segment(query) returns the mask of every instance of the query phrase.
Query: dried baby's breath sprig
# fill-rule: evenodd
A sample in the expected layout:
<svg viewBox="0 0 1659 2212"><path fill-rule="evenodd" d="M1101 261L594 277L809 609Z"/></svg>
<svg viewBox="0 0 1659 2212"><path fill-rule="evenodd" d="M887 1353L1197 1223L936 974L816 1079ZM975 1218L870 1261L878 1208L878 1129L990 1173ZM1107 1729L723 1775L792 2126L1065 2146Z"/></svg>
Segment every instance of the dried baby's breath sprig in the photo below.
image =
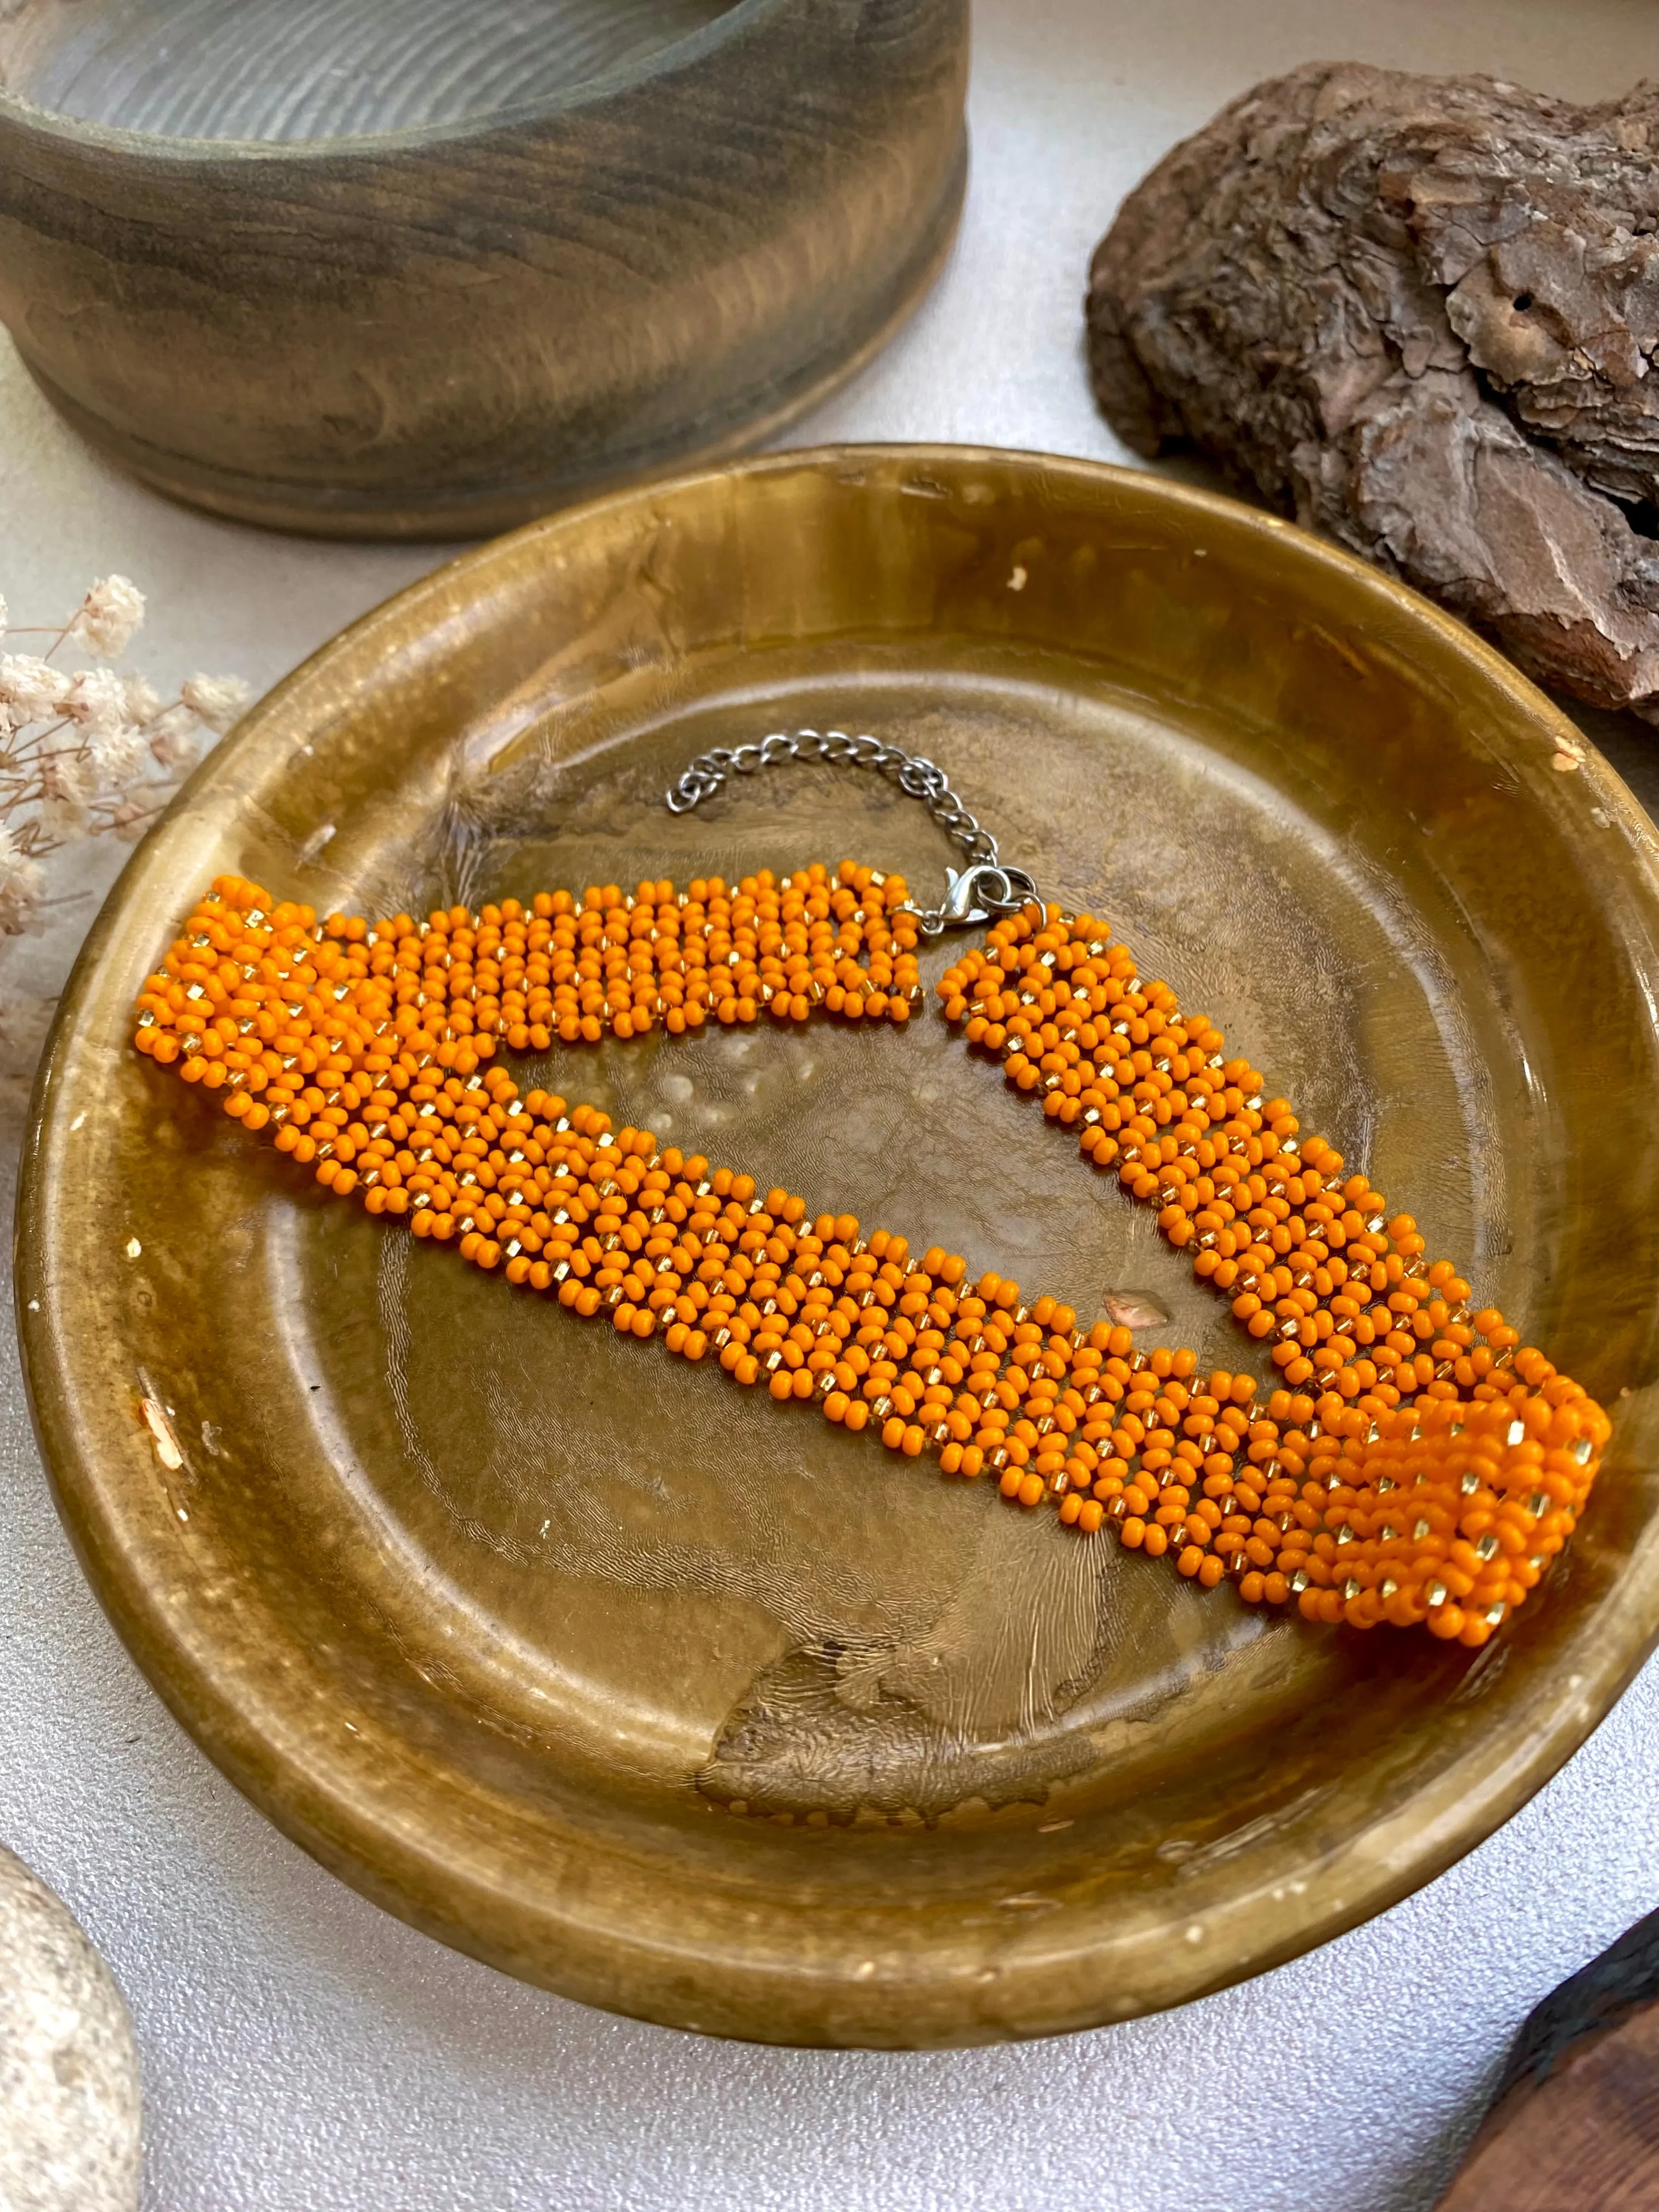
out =
<svg viewBox="0 0 1659 2212"><path fill-rule="evenodd" d="M40 862L23 848L7 824L0 823L0 935L13 936L27 933L34 926L44 884L44 871Z"/></svg>
<svg viewBox="0 0 1659 2212"><path fill-rule="evenodd" d="M238 678L217 678L198 673L185 679L181 690L182 704L204 726L220 734L225 734L239 719L249 699L249 687Z"/></svg>
<svg viewBox="0 0 1659 2212"><path fill-rule="evenodd" d="M143 593L127 576L103 575L64 623L15 627L0 597L0 943L14 948L0 979L0 1088L27 1073L51 1014L51 994L69 963L70 941L24 951L23 938L45 938L49 921L76 922L82 902L102 890L94 841L102 836L131 843L143 834L210 738L230 728L248 702L248 687L235 677L191 676L168 700L148 679L108 666L132 644L143 623ZM77 645L102 665L57 665ZM66 847L87 854L85 866L65 855L53 870L46 862Z"/></svg>
<svg viewBox="0 0 1659 2212"><path fill-rule="evenodd" d="M144 597L128 578L112 574L95 580L65 621L52 625L14 625L0 597L0 1115L19 1109L90 901L100 896L113 870L103 853L140 836L208 741L233 725L249 695L238 679L195 675L168 697L144 678L111 665L131 645L143 622ZM94 665L70 665L83 652Z"/></svg>
<svg viewBox="0 0 1659 2212"><path fill-rule="evenodd" d="M143 623L145 599L130 580L115 574L94 582L68 628L69 635L103 659L114 659L125 653Z"/></svg>
<svg viewBox="0 0 1659 2212"><path fill-rule="evenodd" d="M70 842L106 833L132 842L160 809L210 733L222 734L234 725L251 694L239 678L193 674L167 699L146 679L106 665L127 650L143 623L145 598L130 579L114 574L95 580L68 620L57 626L11 627L4 598L0 598L0 647L46 638L45 651L0 649L0 938L40 933L48 888L43 860ZM83 646L103 665L68 670L54 665L55 656L70 643Z"/></svg>

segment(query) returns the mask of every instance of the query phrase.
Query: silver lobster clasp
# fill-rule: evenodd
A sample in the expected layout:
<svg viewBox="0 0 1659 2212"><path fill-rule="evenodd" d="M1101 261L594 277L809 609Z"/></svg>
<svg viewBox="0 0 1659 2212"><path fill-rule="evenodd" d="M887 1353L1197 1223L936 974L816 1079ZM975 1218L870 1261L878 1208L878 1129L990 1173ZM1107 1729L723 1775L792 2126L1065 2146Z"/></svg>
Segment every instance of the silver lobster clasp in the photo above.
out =
<svg viewBox="0 0 1659 2212"><path fill-rule="evenodd" d="M924 936L932 939L951 927L981 925L1015 911L1032 901L1041 902L1036 884L1027 871L998 863L982 862L951 874L945 895L939 906L931 911L913 908Z"/></svg>

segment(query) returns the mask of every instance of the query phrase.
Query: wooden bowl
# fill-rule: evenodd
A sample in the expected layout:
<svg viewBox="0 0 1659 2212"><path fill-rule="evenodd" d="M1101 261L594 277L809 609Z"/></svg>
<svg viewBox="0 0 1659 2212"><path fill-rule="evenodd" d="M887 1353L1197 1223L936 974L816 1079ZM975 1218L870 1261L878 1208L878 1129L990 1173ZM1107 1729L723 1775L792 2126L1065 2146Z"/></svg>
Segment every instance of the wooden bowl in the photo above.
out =
<svg viewBox="0 0 1659 2212"><path fill-rule="evenodd" d="M219 514L312 533L386 537L477 535L684 456L717 458L773 434L878 349L927 288L951 241L965 179L967 0L543 0L533 40L513 0L17 0L0 11L0 316L46 394L96 445L159 489Z"/></svg>
<svg viewBox="0 0 1659 2212"><path fill-rule="evenodd" d="M1491 1832L1586 1738L1659 1628L1659 873L1650 824L1567 720L1472 633L1384 577L1270 517L1155 478L1037 456L891 447L782 454L612 497L469 554L372 614L278 688L204 764L115 887L64 996L37 1095L20 1204L17 1294L32 1403L63 1510L91 1578L139 1662L200 1743L295 1838L373 1897L453 1944L570 1995L676 2025L780 2041L928 2045L1073 2029L1176 2002L1274 1964L1391 1904ZM927 813L880 776L799 764L758 772L678 818L663 795L692 754L803 725L877 732L939 762L1017 866L1113 927L1389 1194L1518 1326L1615 1411L1615 1438L1583 1524L1548 1582L1479 1654L1415 1632L1313 1629L1004 1499L563 1311L346 1206L131 1048L133 996L201 889L227 869L327 909L376 915L556 888L866 858L933 896L954 850ZM1112 1288L1171 1313L1139 1341L1194 1346L1206 1367L1268 1364L1139 1207L933 1012L908 1023L665 1034L512 1060L513 1071L680 1145L1100 1313ZM932 985L970 933L930 949Z"/></svg>

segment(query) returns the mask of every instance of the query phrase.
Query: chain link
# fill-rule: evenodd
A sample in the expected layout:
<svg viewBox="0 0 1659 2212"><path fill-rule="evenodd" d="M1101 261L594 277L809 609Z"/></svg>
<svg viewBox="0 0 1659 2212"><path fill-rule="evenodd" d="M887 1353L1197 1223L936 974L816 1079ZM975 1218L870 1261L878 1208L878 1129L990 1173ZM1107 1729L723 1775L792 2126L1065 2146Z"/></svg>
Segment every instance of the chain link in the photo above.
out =
<svg viewBox="0 0 1659 2212"><path fill-rule="evenodd" d="M870 735L801 729L792 733L774 732L757 743L708 751L691 762L666 796L671 812L685 813L721 789L731 775L750 775L763 768L803 759L873 769L893 779L908 797L919 799L973 863L998 864L998 842L952 793L945 772L927 757L908 754Z"/></svg>
<svg viewBox="0 0 1659 2212"><path fill-rule="evenodd" d="M666 795L667 806L675 815L689 812L724 787L731 775L750 775L763 769L799 760L872 769L896 781L904 794L924 803L929 813L964 854L969 866L959 874L953 871L945 900L935 909L913 908L928 937L957 923L982 921L996 913L1012 911L1037 895L1030 876L1000 863L997 840L962 803L938 764L869 735L804 729L771 733L757 743L708 750L690 762Z"/></svg>

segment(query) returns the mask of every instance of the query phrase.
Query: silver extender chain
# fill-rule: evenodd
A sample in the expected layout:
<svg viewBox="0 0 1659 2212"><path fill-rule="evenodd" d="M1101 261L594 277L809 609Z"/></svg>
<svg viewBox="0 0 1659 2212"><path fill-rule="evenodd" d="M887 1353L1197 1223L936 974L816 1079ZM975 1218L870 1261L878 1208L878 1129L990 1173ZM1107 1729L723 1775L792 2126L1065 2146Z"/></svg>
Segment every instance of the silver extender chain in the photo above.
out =
<svg viewBox="0 0 1659 2212"><path fill-rule="evenodd" d="M690 811L723 788L730 776L803 760L875 770L894 780L906 796L918 799L964 854L969 865L960 872L951 871L945 899L933 910L911 906L925 937L935 937L947 927L982 922L1016 910L1040 896L1030 873L1000 863L997 842L952 791L945 771L926 757L908 753L871 735L803 728L793 732L773 732L757 743L709 750L691 761L666 795L667 807L677 815Z"/></svg>

